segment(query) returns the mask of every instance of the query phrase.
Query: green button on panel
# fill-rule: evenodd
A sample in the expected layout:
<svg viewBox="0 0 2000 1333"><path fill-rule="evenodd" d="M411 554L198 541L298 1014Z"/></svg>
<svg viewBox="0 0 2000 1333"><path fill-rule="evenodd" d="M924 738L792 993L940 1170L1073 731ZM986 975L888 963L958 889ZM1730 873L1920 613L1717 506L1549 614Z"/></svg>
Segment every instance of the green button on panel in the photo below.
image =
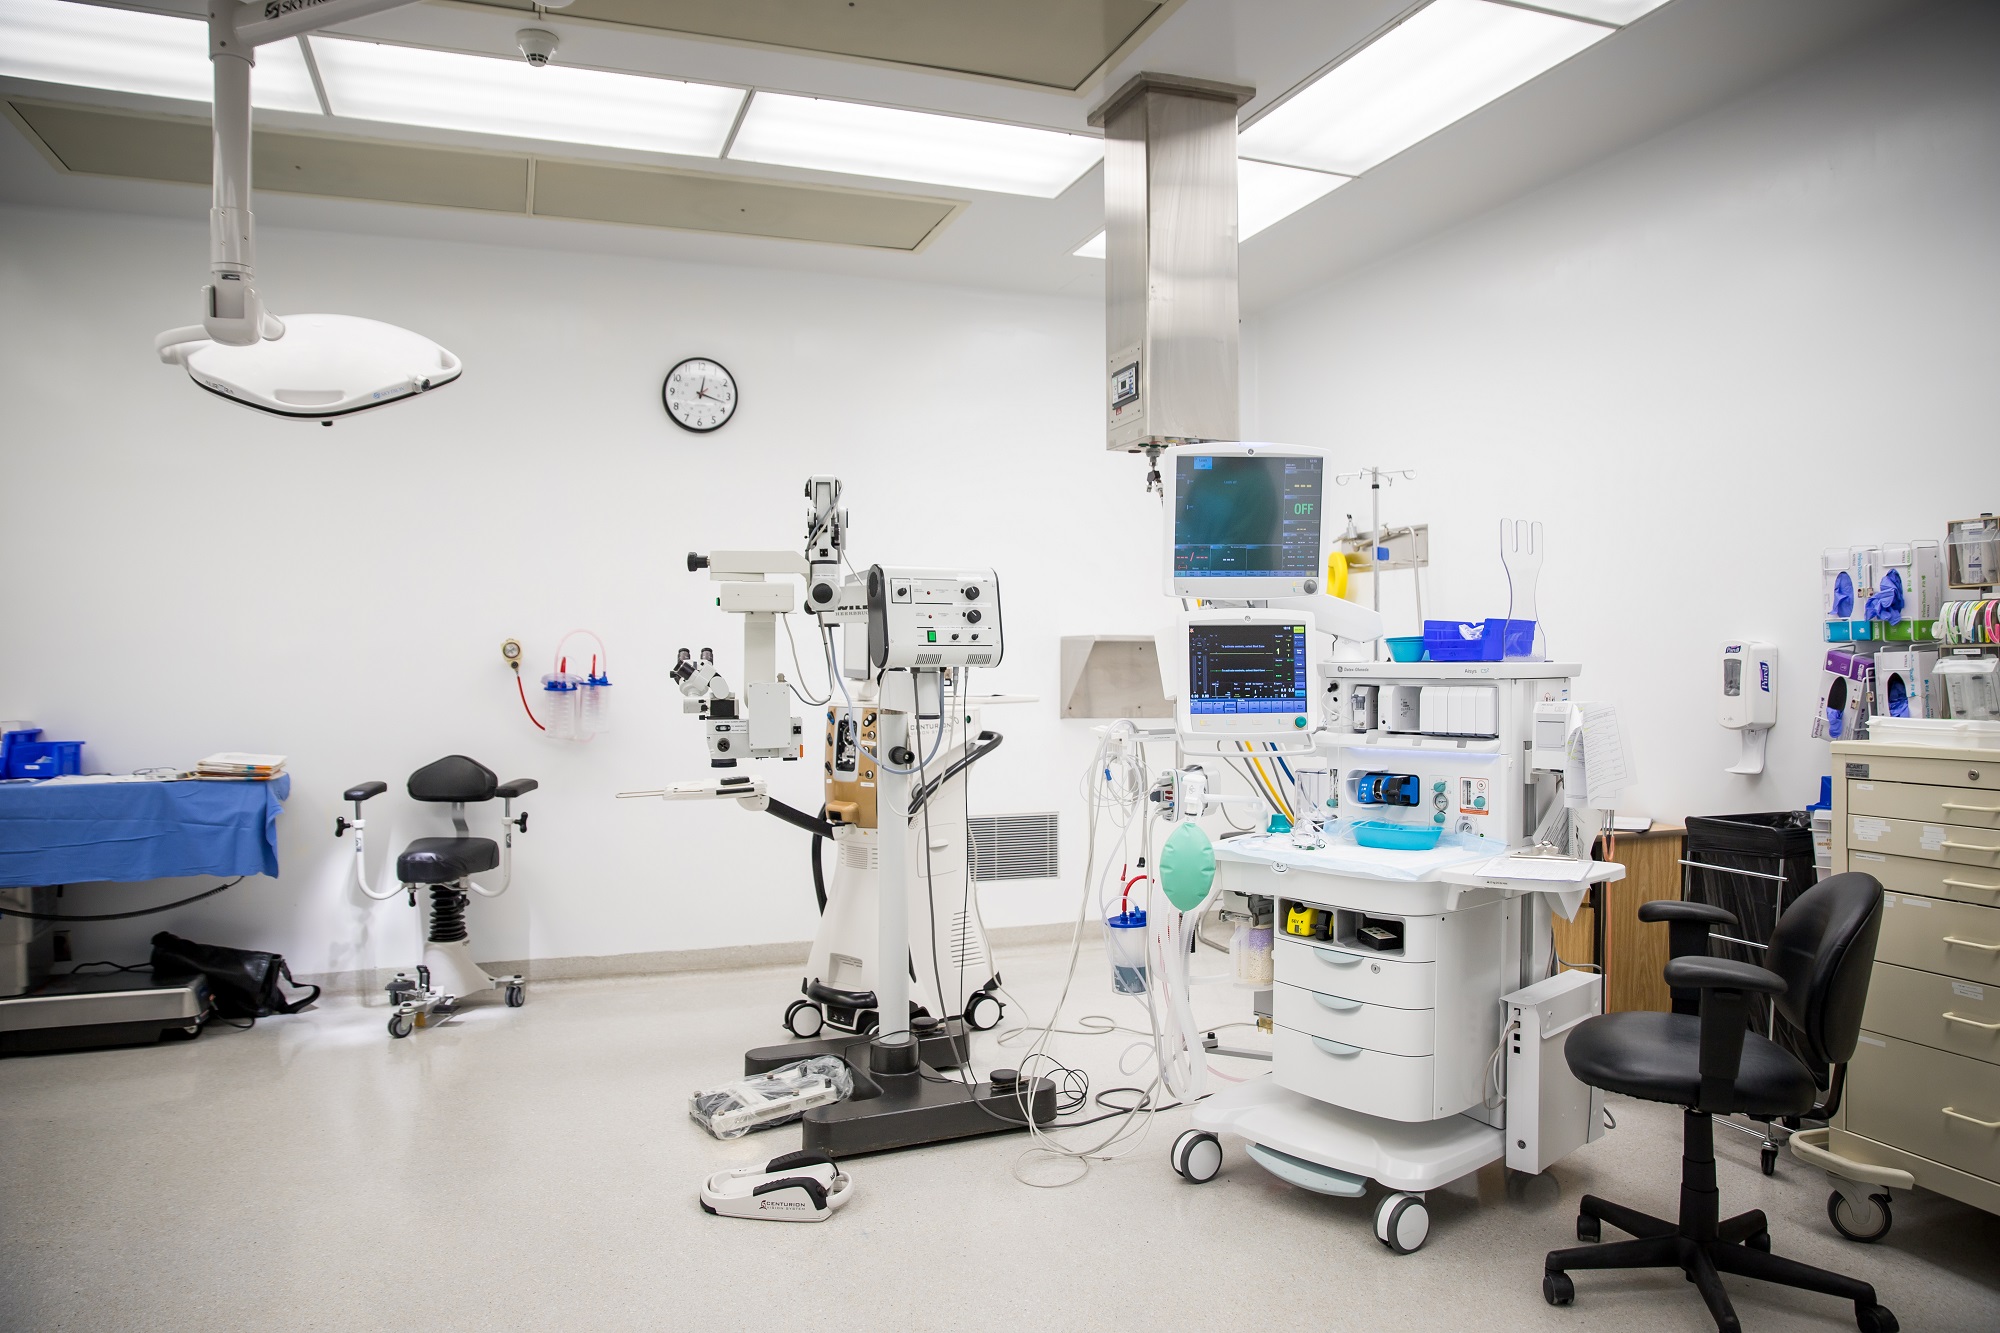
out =
<svg viewBox="0 0 2000 1333"><path fill-rule="evenodd" d="M937 630L931 630L927 632L927 641L931 643L937 642Z"/></svg>

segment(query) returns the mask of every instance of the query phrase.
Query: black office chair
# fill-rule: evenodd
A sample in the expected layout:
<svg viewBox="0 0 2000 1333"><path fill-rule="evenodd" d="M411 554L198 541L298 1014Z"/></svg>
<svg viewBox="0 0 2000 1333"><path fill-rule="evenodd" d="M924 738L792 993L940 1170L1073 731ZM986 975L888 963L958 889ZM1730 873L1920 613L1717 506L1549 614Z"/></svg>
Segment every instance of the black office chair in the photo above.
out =
<svg viewBox="0 0 2000 1333"><path fill-rule="evenodd" d="M1844 1064L1856 1046L1882 914L1882 886L1871 876L1852 872L1827 879L1801 895L1784 911L1772 933L1764 967L1707 956L1710 925L1735 925L1734 915L1714 906L1676 901L1644 904L1641 920L1669 922L1671 959L1664 972L1670 988L1699 992L1699 1013L1620 1012L1588 1019L1569 1036L1564 1054L1573 1073L1586 1084L1624 1095L1686 1107L1679 1220L1672 1223L1588 1194L1580 1201L1577 1238L1597 1243L1605 1221L1637 1239L1551 1251L1545 1259L1544 1296L1554 1306L1574 1300L1570 1269L1681 1268L1700 1291L1722 1333L1741 1329L1719 1275L1724 1272L1851 1299L1861 1333L1896 1333L1898 1322L1867 1283L1771 1254L1767 1220L1758 1210L1720 1221L1711 1116L1736 1113L1771 1118L1805 1113L1814 1106L1817 1088L1810 1068L1784 1047L1748 1031L1750 1006L1758 995L1775 995L1777 1011L1802 1034L1810 1057L1824 1065Z"/></svg>

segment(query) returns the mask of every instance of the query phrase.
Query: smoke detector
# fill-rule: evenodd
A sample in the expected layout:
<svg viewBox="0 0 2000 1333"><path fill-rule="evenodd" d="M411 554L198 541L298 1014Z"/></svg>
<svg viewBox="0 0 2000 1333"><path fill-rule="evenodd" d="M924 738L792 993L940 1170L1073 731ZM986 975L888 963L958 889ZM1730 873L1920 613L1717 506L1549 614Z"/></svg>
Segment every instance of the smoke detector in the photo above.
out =
<svg viewBox="0 0 2000 1333"><path fill-rule="evenodd" d="M557 34L541 29L527 28L517 32L516 37L518 48L529 64L538 68L547 65L560 46Z"/></svg>

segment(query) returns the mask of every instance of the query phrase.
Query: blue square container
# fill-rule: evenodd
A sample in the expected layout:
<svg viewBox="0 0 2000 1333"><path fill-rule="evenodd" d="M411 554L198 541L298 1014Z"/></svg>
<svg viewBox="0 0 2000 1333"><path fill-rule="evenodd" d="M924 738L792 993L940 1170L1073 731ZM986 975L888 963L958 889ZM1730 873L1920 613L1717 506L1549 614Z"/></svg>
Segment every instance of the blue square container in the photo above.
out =
<svg viewBox="0 0 2000 1333"><path fill-rule="evenodd" d="M1526 658L1533 654L1535 622L1531 620L1513 620L1490 618L1483 621L1465 622L1426 620L1424 624L1425 649L1430 660L1436 662L1499 661L1507 657Z"/></svg>
<svg viewBox="0 0 2000 1333"><path fill-rule="evenodd" d="M8 747L6 776L10 778L47 778L79 774L82 770L81 753L84 743L79 741L44 742L40 741L15 741Z"/></svg>

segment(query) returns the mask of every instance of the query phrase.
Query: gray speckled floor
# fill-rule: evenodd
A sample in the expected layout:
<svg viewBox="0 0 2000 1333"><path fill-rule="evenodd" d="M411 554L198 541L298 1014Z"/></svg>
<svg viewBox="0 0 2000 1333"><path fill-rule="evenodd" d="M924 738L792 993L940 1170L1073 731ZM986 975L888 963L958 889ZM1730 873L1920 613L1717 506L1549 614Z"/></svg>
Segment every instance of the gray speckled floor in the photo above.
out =
<svg viewBox="0 0 2000 1333"><path fill-rule="evenodd" d="M1433 1237L1418 1255L1394 1257L1370 1236L1371 1203L1305 1195L1264 1174L1231 1142L1218 1180L1196 1188L1172 1175L1164 1155L1186 1112L1164 1112L1137 1153L1061 1190L1029 1189L1011 1175L1023 1141L1004 1137L854 1161L855 1201L827 1225L789 1227L706 1217L693 1200L701 1174L794 1147L793 1129L718 1144L685 1117L687 1091L731 1075L744 1047L782 1039L776 1019L797 980L768 971L541 984L520 1011L480 1007L444 1028L391 1042L380 1004L346 1001L183 1045L0 1060L0 1329L701 1329L1037 1328L1647 1330L1699 1333L1713 1326L1679 1274L1580 1275L1577 1305L1551 1310L1538 1292L1541 1253L1570 1242L1575 1197L1588 1190L1661 1214L1674 1207L1679 1112L1614 1100L1621 1128L1538 1179L1490 1168L1432 1195ZM1725 1211L1765 1208L1778 1252L1870 1279L1909 1331L2000 1330L2000 1219L1925 1193L1898 1198L1894 1233L1875 1247L1842 1242L1824 1220L1825 1183L1787 1157L1773 1180L1758 1174L1753 1140L1719 1131ZM1728 1280L1748 1330L1852 1329L1844 1303ZM1053 998L1066 951L1042 950L1003 958L1011 988L1030 1007ZM1126 1037L1066 1038L1058 1052L1111 1085ZM1092 946L1071 1012L1115 1012ZM976 1066L1011 1062L988 1035L978 1040ZM1241 999L1221 989L1206 997L1218 1019Z"/></svg>

